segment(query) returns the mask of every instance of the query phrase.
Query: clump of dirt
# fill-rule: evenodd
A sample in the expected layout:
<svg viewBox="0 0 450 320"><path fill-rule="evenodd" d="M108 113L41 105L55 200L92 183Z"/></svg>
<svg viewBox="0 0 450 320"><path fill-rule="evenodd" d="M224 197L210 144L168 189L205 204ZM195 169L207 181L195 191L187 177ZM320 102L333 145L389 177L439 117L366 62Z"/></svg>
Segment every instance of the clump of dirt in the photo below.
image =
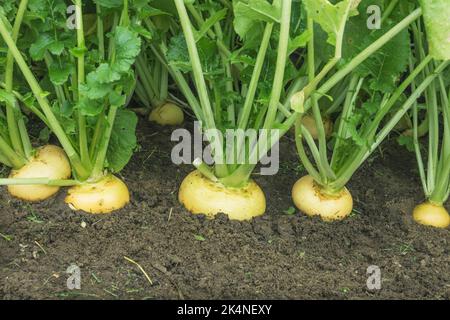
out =
<svg viewBox="0 0 450 320"><path fill-rule="evenodd" d="M413 156L391 141L358 171L348 186L355 198L355 212L343 222L327 223L293 212L290 189L298 178L305 173L297 159L293 141L284 137L281 143L281 167L276 177L255 175L255 179L266 193L268 204L267 214L250 222L229 221L224 214L213 220L189 214L177 201L177 190L183 178L193 169L190 165L174 166L171 161L170 129L162 129L142 121L139 134L140 148L122 175L131 190L133 202L124 209L111 215L92 215L71 211L63 202L64 192L44 203L29 205L10 198L3 188L0 195L0 299L151 299L160 298L179 299L254 299L265 298L288 299L450 299L450 230L438 230L414 224L410 213L415 204L423 200ZM81 290L67 289L67 268L73 263L81 269ZM369 290L367 286L367 268L372 265L380 267L382 283L380 290ZM139 263L149 276L151 284L138 267L124 257Z"/></svg>

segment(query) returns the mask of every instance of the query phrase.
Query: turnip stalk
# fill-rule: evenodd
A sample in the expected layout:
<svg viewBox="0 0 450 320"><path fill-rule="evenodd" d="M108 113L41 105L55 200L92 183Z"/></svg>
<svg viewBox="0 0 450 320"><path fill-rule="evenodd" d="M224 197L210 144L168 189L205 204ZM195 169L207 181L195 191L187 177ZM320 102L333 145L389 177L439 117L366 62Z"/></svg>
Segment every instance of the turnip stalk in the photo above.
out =
<svg viewBox="0 0 450 320"><path fill-rule="evenodd" d="M318 101L317 92L321 95L327 94L342 78L352 72L371 55L421 16L421 9L417 9L380 37L328 79L323 85L319 86L319 82L325 77L321 77L292 97L292 103L294 107L299 109L300 113L296 123L296 143L300 159L311 177L300 179L295 185L292 192L295 205L308 215L318 215L326 221L339 220L349 215L353 209L353 203L348 191L345 186L355 172L388 135L399 121L442 71L449 65L445 63L440 65L414 89L410 96L394 114L384 126L380 126L382 121L394 106L405 91L411 84L429 65L432 59L430 56L425 57L404 81L397 88L393 93L382 93L379 108L374 114L372 118L363 118L365 122L357 127L352 127L354 121L361 121L354 117L357 110L365 101L361 101L361 89L368 91L366 82L372 80L359 76L356 71L352 76L347 95L344 100L330 164L328 160L327 147L321 112L318 107ZM312 108L318 132L319 147L304 127L301 120L305 111ZM314 30L310 21L308 26L312 35L308 48L310 56L309 62L309 78L313 78L315 69L313 56L314 48ZM335 56L331 61L331 67L340 59L343 29L336 34ZM313 162L309 159L304 146L305 141L312 154ZM317 13L312 9L315 4L312 3L307 15L313 17ZM357 143L353 143L352 148L348 147L349 141L358 138ZM325 75L329 72L330 61L325 67ZM318 193L322 195L318 199L311 196ZM327 29L325 22L318 20ZM350 127L353 131L350 135ZM361 132L355 133L356 129Z"/></svg>
<svg viewBox="0 0 450 320"><path fill-rule="evenodd" d="M76 13L77 39L77 44L78 48L82 53L79 54L77 58L77 72L78 88L85 83L85 54L84 56L85 44L82 8L82 4L81 0L75 0ZM91 165L89 154L87 136L86 121L85 117L80 113L82 112L77 112L79 137L79 145L80 155L81 161L86 168L89 168ZM79 95L78 99L82 98Z"/></svg>
<svg viewBox="0 0 450 320"><path fill-rule="evenodd" d="M72 146L63 129L53 113L43 91L37 81L35 77L17 48L6 27L0 19L0 32L6 44L7 44L24 76L29 84L32 91L41 108L49 122L51 129L56 135L64 148L77 174L81 177L87 177L87 171L83 166L80 159L73 146Z"/></svg>
<svg viewBox="0 0 450 320"><path fill-rule="evenodd" d="M413 218L418 223L439 228L447 228L450 224L450 215L443 205L449 197L450 191L450 89L444 85L443 76L439 76L437 83L439 88L439 100L436 86L430 86L431 90L426 97L427 112L430 129L428 144L428 165L426 171L421 150L421 145L419 139L418 107L414 104L413 113L413 130L414 148L418 165L419 172L425 196L427 201L415 207L413 214ZM439 114L441 114L443 126L442 137L440 133ZM429 118L435 118L433 121Z"/></svg>
<svg viewBox="0 0 450 320"><path fill-rule="evenodd" d="M245 145L236 146L234 150L225 150L223 142L214 138L218 146L214 151L215 166L213 170L200 161L194 162L198 170L187 177L180 187L179 199L192 213L206 213L213 216L221 211L226 213L233 219L243 220L265 213L265 201L262 191L249 178L253 165L245 164L227 163L226 158L239 156L243 152ZM209 96L209 89L204 76L192 25L186 8L183 1L175 1L180 21L186 41L192 67L192 73L196 87L200 105L199 119L203 120L204 130L215 129L222 124L221 113L226 110L228 123L241 130L248 128L250 111L254 103L257 86L266 57L266 53L272 34L273 22L266 25L260 49L258 53L249 86L244 88L245 96L243 106L238 115L238 120L234 111L235 107L231 101L225 110L221 108L221 96L212 80L207 80L214 94L214 102L212 103ZM284 73L287 57L287 50L289 35L289 25L291 13L291 1L274 1L275 6L281 9L280 31L277 54L277 59L272 89L267 109L259 114L256 120L256 125L268 130L272 129L279 107L284 78ZM207 199L196 196L197 192L206 192L206 187L212 183L224 186L215 191L217 195L211 195L210 200L219 197L229 201L221 202L220 209ZM211 30L206 32L213 40L217 40L219 53L227 55L229 50L223 50L222 33L220 25L216 24L214 27L216 34ZM202 25L205 21L193 6L188 4L188 8L198 25ZM231 75L226 59L222 55L221 60L226 74ZM248 188L252 189L253 197L245 197L246 191L250 192ZM226 85L226 89L229 93L233 88L230 83ZM210 183L199 183L205 179L210 179ZM197 185L199 188L192 188L192 184ZM214 12L208 11L213 16ZM250 146L255 141L250 141Z"/></svg>
<svg viewBox="0 0 450 320"><path fill-rule="evenodd" d="M181 108L174 103L168 100L169 96L168 91L169 74L166 66L161 63L157 58L152 61L148 60L148 59L143 51L137 59L137 64L136 72L138 76L137 90L140 101L147 107L149 114L149 120L157 123L161 125L171 125L173 126L182 124L184 121L184 114ZM153 79L152 74L152 70L149 66L148 63L152 63L153 71L159 70L161 72L153 72L158 79Z"/></svg>
<svg viewBox="0 0 450 320"><path fill-rule="evenodd" d="M25 147L22 143L21 134L19 130L18 120L15 114L18 111L14 110L17 107L8 103L6 105L7 120L10 138L16 152L24 156L30 156L29 152L31 149L31 145L27 139L26 144L26 148L28 149L28 153L23 152ZM21 1L16 15L12 32L12 38L16 43L19 33L20 29L26 9L28 4L28 0L23 0L25 1ZM5 79L5 89L7 92L11 92L13 88L13 74L14 58L11 52L8 51L6 62ZM24 121L19 114L19 121Z"/></svg>
<svg viewBox="0 0 450 320"><path fill-rule="evenodd" d="M77 69L64 79L57 78L54 82L56 101L52 101L52 105L57 103L73 108L73 119L76 124L77 143L71 139L71 133L66 133L54 112L47 97L30 68L24 60L4 24L0 20L0 33L17 63L42 111L35 109L36 113L49 127L61 143L69 158L73 168L74 180L66 180L70 175L70 166L68 165L69 176L60 178L50 175L45 178L46 170L41 173L45 176L28 176L15 175L8 180L1 180L0 184L7 184L11 188L21 187L25 188L34 182L43 183L50 191L57 186L73 186L65 200L71 208L92 213L108 213L121 208L129 202L129 194L126 184L111 174L121 170L129 160L135 147L134 131L137 120L133 113L122 109L127 102L133 83L133 73L129 70L140 50L140 40L135 32L131 30L128 15L128 1L124 0L121 17L116 12L107 54L104 50L104 35L103 23L98 15L98 42L88 43L92 46L98 43L100 53L99 60L89 67L90 73L85 75L87 59L85 60L86 42L82 24L82 2L76 0L76 17L78 29L76 33L75 48L68 57L73 62L72 53L77 59ZM49 51L45 53L48 68L54 63ZM55 154L55 150L39 149L36 156L38 159L44 152ZM97 10L101 11L101 4L96 5ZM116 144L111 146L113 135ZM105 62L106 54L109 58ZM66 84L71 82L71 87Z"/></svg>
<svg viewBox="0 0 450 320"><path fill-rule="evenodd" d="M13 168L8 179L2 179L10 181L18 179L32 179L36 177L46 177L46 179L62 179L69 178L71 174L70 166L64 153L59 147L48 145L35 150L32 148L21 110L16 98L21 98L17 93L13 92L14 58L14 52L8 48L6 63L4 88L7 95L11 95L6 100L6 114L9 137L7 142L3 137L0 137L0 161L8 166ZM48 187L40 183L36 183L31 186L8 186L9 193L13 196L28 201L40 201L48 198L55 194L59 189L59 187ZM10 37L9 42L15 45L17 41L25 12L28 4L28 0L22 0L19 5ZM8 21L0 16L0 22L3 33L7 31L4 21Z"/></svg>

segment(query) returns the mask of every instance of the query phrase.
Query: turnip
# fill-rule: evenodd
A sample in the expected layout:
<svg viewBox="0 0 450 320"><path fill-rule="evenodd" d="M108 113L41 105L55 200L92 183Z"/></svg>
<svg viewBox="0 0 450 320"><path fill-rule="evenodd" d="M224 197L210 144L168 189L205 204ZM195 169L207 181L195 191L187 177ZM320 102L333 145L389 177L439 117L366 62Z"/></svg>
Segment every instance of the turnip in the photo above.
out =
<svg viewBox="0 0 450 320"><path fill-rule="evenodd" d="M299 180L294 186L292 196L297 207L309 215L317 215L328 221L343 219L351 213L353 205L352 197L345 186L355 172L381 143L417 100L447 66L446 62L440 64L414 87L409 97L397 107L399 99L425 69L431 68L432 56L417 56L418 62L403 82L398 83L402 74L406 71L410 57L410 41L407 28L422 16L420 8L409 13L400 3L400 9L405 18L396 24L392 22L379 31L360 37L368 46L332 75L321 86L317 86L341 59L343 52L352 52L355 47L345 48L344 44L353 43L358 36L358 32L366 26L366 20L360 16L350 18L346 28L345 23L349 14L345 9L352 6L351 1L342 1L334 5L325 0L315 1L305 1L308 15L308 27L311 33L308 48L308 65L310 84L292 96L291 100L294 107L300 114L296 122L296 145L301 160L309 175ZM336 127L332 150L331 161L328 155L328 146L321 113L318 102L328 91L338 83L337 79L347 72L351 74L351 78ZM318 24L329 36L328 41L335 47L335 55L316 76L315 57L314 24ZM311 107L318 132L318 145L303 124L303 115ZM361 2L361 13L370 4L367 0ZM313 160L309 159L304 145L305 141L310 150ZM390 63L378 64L380 56ZM334 20L326 19L330 16L335 16ZM352 42L343 40L349 36ZM348 30L348 34L344 34L344 29ZM395 112L390 114L395 106ZM383 126L382 121L387 118Z"/></svg>
<svg viewBox="0 0 450 320"><path fill-rule="evenodd" d="M0 91L0 102L2 99L6 106L6 123L0 122L0 126L4 126L4 135L0 135L0 162L13 168L9 176L11 180L20 179L31 179L39 177L45 177L49 179L68 179L71 175L71 170L69 162L63 150L56 146L50 145L44 146L35 150L32 146L29 138L25 124L24 117L20 109L20 103L13 94L14 62L14 58L12 52L8 50L5 68L5 82L3 87ZM36 185L12 185L8 186L9 193L13 196L28 201L41 201L46 199L57 193L60 188L56 186ZM11 32L11 39L14 43L18 39L24 16L28 4L28 0L22 0L19 5ZM6 18L3 18L4 23L8 23Z"/></svg>
<svg viewBox="0 0 450 320"><path fill-rule="evenodd" d="M108 9L113 17L113 23L110 31L104 29L102 6L97 3L97 32L95 41L86 42L84 33L82 4L80 0L75 1L76 32L67 29L65 11L60 10L66 6L63 0L58 2L58 6L34 7L29 9L39 11L44 22L38 21L32 25L31 33L36 36L36 42L31 44L30 56L48 70L53 89L50 93L44 92L37 78L17 47L3 19L0 19L0 33L21 71L39 106L33 110L57 137L69 159L73 175L73 180L67 172L68 166L59 165L55 159L66 159L54 148L44 148L38 151L35 160L38 164L23 167L26 173L14 172L13 178L0 180L0 184L9 185L10 190L21 188L30 190L30 185L39 184L46 185L45 192L49 193L59 186L71 186L66 201L71 208L92 213L108 213L123 207L131 200L128 189L121 180L113 175L124 167L131 157L136 146L135 130L137 119L134 113L124 109L134 88L134 76L131 67L140 51L140 39L130 22L128 2L109 4ZM41 158L46 155L52 155L45 160L51 168L42 167ZM95 49L99 55L89 56L89 50ZM63 66L72 64L77 68L66 68ZM62 126L64 120L70 126ZM64 175L56 176L61 171ZM66 114L60 112L65 108ZM106 47L105 38L109 41ZM66 40L61 42L60 37Z"/></svg>

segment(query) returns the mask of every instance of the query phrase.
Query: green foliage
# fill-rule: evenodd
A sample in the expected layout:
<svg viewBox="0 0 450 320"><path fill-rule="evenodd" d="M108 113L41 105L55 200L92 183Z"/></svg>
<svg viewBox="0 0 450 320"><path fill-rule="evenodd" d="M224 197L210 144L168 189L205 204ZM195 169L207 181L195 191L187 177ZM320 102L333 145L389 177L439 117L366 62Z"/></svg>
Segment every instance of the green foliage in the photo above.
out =
<svg viewBox="0 0 450 320"><path fill-rule="evenodd" d="M247 1L233 1L235 18L234 19L234 29L239 36L244 39L249 37L249 33L253 32L257 32L262 29L262 22L276 23L280 23L281 13L280 8L272 4L265 0L249 0Z"/></svg>
<svg viewBox="0 0 450 320"><path fill-rule="evenodd" d="M428 36L429 50L431 55L438 60L450 60L450 18L449 20L450 12L450 3L446 0L420 0L423 11L426 29Z"/></svg>
<svg viewBox="0 0 450 320"><path fill-rule="evenodd" d="M313 20L320 25L323 30L328 34L328 43L332 45L336 45L336 38L345 22L350 14L354 15L357 14L356 8L358 7L360 0L344 0L334 4L327 0L303 0L308 13Z"/></svg>
<svg viewBox="0 0 450 320"><path fill-rule="evenodd" d="M370 85L371 89L385 93L391 92L396 88L395 84L401 75L406 71L411 53L410 44L410 36L408 30L404 30L385 45L362 64L357 70L358 75L362 77L370 77ZM344 43L344 59L347 61L354 57L375 41L389 30L405 16L397 12L392 15L390 19L381 24L381 29L371 31L367 29L367 21L368 17L366 13L369 6L375 4L383 8L385 1L380 0L376 1L368 0L363 0L359 6L360 15L350 18L346 28Z"/></svg>
<svg viewBox="0 0 450 320"><path fill-rule="evenodd" d="M107 156L107 167L113 172L118 172L122 170L129 161L137 145L137 141L135 133L138 119L134 112L124 109L120 109L117 114L113 128L109 145Z"/></svg>

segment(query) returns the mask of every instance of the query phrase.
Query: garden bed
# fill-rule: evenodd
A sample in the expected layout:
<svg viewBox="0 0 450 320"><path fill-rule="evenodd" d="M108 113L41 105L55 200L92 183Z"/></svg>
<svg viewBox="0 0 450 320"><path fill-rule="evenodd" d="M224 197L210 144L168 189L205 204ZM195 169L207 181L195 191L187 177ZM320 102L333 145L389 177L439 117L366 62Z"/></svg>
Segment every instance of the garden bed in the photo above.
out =
<svg viewBox="0 0 450 320"><path fill-rule="evenodd" d="M281 140L281 168L277 176L254 176L267 195L268 207L265 215L250 222L230 221L223 215L214 220L189 214L177 201L177 189L184 177L193 169L190 165L174 166L169 158L173 143L169 143L171 129L162 129L141 120L138 135L140 148L122 174L131 191L133 201L126 208L109 215L91 215L72 211L63 203L64 191L44 203L30 205L10 198L3 186L0 196L0 231L5 237L0 237L0 299L52 299L56 298L105 299L220 299L224 298L255 299L269 298L282 299L416 299L450 299L450 230L439 230L421 226L413 222L410 211L424 199L413 156L398 146L394 139L388 142L355 175L349 185L355 200L355 214L341 222L325 223L298 213L292 214L290 189L298 177L305 174L297 159L294 142L287 137ZM373 291L368 289L366 270L371 264L381 267L382 289ZM68 290L66 268L75 263L81 270L81 290ZM139 263L150 277L152 285L137 266L126 260L125 256Z"/></svg>

